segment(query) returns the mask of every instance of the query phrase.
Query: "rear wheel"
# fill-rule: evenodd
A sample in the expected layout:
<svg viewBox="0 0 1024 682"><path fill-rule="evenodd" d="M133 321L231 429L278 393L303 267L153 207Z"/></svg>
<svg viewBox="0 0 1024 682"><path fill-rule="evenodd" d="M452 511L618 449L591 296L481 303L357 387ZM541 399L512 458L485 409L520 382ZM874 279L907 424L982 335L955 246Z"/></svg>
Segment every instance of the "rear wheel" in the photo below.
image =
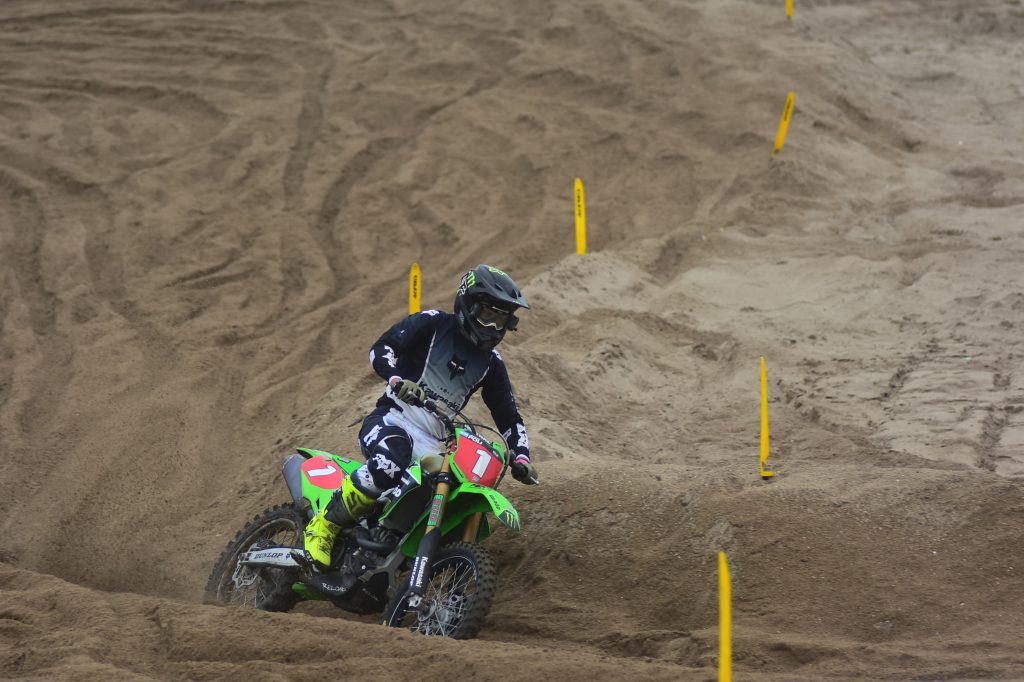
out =
<svg viewBox="0 0 1024 682"><path fill-rule="evenodd" d="M408 578L389 604L385 612L384 624L393 627L402 627L421 634L466 639L475 637L483 625L497 589L497 573L494 562L483 547L473 543L460 542L443 547L433 562L429 580L421 604L415 608L408 608Z"/></svg>
<svg viewBox="0 0 1024 682"><path fill-rule="evenodd" d="M286 571L281 569L259 568L255 569L237 565L241 555L252 548L279 546L302 547L306 520L301 511L292 503L273 507L256 516L239 531L218 559L206 585L205 598L208 603L219 603L275 611L287 611L295 605L297 598L291 589L292 580Z"/></svg>

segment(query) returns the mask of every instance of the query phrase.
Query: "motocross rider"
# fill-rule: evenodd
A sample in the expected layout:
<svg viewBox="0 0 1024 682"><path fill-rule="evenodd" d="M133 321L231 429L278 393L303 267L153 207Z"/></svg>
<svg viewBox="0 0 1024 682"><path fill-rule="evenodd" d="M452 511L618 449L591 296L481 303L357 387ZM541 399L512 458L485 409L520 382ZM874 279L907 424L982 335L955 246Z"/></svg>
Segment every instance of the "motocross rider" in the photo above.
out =
<svg viewBox="0 0 1024 682"><path fill-rule="evenodd" d="M452 417L478 389L510 448L512 477L526 484L537 483L537 472L530 459L528 437L502 357L494 350L507 331L515 331L518 321L516 310L529 307L518 285L501 269L481 264L463 276L454 301L454 315L433 309L407 316L384 333L371 348L369 356L374 370L387 381L385 391L372 412L364 420L359 434L360 448L367 462L350 476L346 477L327 505L306 525L304 548L318 565L329 567L334 540L342 528L352 526L375 509L379 495L399 485L404 470L425 455L444 451L445 426L421 405L427 398Z"/></svg>

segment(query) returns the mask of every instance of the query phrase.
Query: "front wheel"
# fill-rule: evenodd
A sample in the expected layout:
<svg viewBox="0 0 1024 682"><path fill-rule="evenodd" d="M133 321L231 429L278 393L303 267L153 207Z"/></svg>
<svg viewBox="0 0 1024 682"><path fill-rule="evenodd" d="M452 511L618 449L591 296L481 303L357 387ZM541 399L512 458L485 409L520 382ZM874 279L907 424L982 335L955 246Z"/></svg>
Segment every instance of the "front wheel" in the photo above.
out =
<svg viewBox="0 0 1024 682"><path fill-rule="evenodd" d="M205 591L206 602L243 606L272 611L287 611L295 605L298 597L291 591L291 578L283 569L253 568L238 565L238 560L246 551L263 546L286 546L301 547L303 543L303 534L306 523L304 515L294 504L276 505L250 520L228 545L218 560L208 580Z"/></svg>
<svg viewBox="0 0 1024 682"><path fill-rule="evenodd" d="M408 608L408 578L390 602L385 612L384 624L390 627L403 627L422 634L464 639L474 638L483 625L497 589L497 572L494 562L483 547L475 543L460 542L443 547L433 562L429 579L421 604L415 608Z"/></svg>

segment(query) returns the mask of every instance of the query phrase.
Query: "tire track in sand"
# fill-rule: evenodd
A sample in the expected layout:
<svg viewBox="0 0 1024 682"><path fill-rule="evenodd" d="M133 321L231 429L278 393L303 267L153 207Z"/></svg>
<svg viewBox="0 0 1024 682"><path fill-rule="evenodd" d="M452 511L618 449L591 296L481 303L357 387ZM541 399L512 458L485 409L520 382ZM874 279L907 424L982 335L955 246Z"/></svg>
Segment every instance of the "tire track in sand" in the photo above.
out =
<svg viewBox="0 0 1024 682"><path fill-rule="evenodd" d="M315 66L307 67L304 80L302 102L296 123L296 141L290 149L283 176L283 185L286 208L294 211L301 203L301 194L303 189L306 169L323 124L326 107L326 95L335 63L332 53L326 52L317 58Z"/></svg>
<svg viewBox="0 0 1024 682"><path fill-rule="evenodd" d="M12 219L10 245L1 257L12 273L28 312L28 319L35 344L39 348L40 358L37 364L48 368L45 381L40 379L28 391L29 395L17 408L13 420L16 425L15 437L26 442L46 430L53 417L51 407L60 404L72 375L71 369L72 347L68 339L57 328L58 297L45 280L43 261L44 242L51 226L39 190L30 180L23 180L19 173L0 162L0 194L5 196Z"/></svg>
<svg viewBox="0 0 1024 682"><path fill-rule="evenodd" d="M371 172L374 167L386 156L403 144L401 139L390 137L373 139L346 164L325 193L313 231L316 240L325 256L332 275L333 282L329 292L317 305L325 305L338 299L352 281L355 265L350 256L350 252L335 233L335 226L342 213L343 206L357 183Z"/></svg>

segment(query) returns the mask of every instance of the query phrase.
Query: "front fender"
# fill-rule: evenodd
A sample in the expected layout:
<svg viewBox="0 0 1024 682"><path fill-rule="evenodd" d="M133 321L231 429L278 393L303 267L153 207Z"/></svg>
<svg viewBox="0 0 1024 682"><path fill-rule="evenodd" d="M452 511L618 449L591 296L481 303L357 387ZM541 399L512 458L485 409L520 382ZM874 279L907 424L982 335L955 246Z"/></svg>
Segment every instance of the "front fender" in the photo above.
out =
<svg viewBox="0 0 1024 682"><path fill-rule="evenodd" d="M476 494L484 497L489 504L491 510L496 518L500 521L512 532L519 532L521 528L521 523L518 511L514 507L500 492L491 488L468 482L463 482L449 497L449 503L453 502L461 496L468 494ZM446 514L445 522L449 521Z"/></svg>
<svg viewBox="0 0 1024 682"><path fill-rule="evenodd" d="M449 495L440 529L441 535L446 536L458 527L471 514L490 511L512 532L519 532L521 525L519 514L512 504L500 493L490 488L463 481L458 488ZM402 550L408 557L416 556L419 544L424 535L429 510L429 506L423 513L416 525L403 542Z"/></svg>

